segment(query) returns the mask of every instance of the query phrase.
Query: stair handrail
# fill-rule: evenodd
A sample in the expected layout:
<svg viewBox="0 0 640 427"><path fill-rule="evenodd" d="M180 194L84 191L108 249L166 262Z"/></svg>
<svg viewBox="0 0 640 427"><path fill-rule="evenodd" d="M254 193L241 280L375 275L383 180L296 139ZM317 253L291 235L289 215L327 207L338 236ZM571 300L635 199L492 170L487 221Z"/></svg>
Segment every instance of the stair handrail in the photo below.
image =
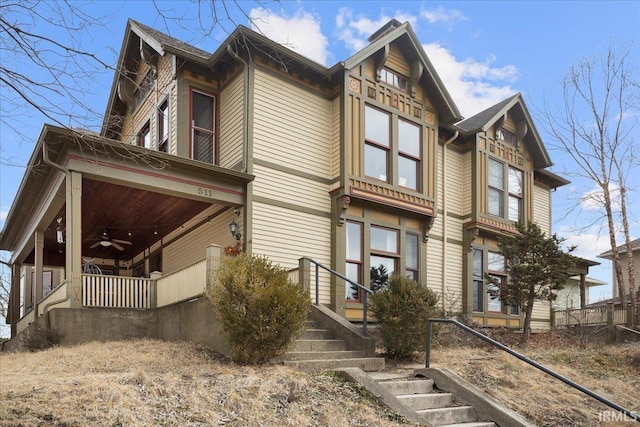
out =
<svg viewBox="0 0 640 427"><path fill-rule="evenodd" d="M363 306L363 319L362 323L363 327L363 335L367 336L368 301L367 294L373 294L372 290L348 278L342 274L309 257L302 257L315 265L315 300L314 305L319 305L319 268L321 268L356 287L363 291L363 298L362 302Z"/></svg>
<svg viewBox="0 0 640 427"><path fill-rule="evenodd" d="M426 356L425 368L430 368L430 356L432 333L432 323L436 322L445 323L450 323L479 338L493 345L553 377L582 392L610 407L620 412L636 421L640 422L640 415L619 405L563 376L506 346L454 319L444 318L431 318L427 320L427 333Z"/></svg>

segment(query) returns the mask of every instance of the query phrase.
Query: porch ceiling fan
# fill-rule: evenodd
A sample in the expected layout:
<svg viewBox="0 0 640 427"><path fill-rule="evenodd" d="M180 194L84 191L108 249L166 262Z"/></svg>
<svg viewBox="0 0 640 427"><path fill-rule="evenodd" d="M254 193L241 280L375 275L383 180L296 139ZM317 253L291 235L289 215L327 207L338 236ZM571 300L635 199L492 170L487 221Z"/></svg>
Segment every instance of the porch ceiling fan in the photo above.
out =
<svg viewBox="0 0 640 427"><path fill-rule="evenodd" d="M98 246L107 247L113 247L123 252L124 248L122 245L132 245L132 242L126 240L114 239L110 238L109 231L105 229L97 242L90 246L92 249Z"/></svg>

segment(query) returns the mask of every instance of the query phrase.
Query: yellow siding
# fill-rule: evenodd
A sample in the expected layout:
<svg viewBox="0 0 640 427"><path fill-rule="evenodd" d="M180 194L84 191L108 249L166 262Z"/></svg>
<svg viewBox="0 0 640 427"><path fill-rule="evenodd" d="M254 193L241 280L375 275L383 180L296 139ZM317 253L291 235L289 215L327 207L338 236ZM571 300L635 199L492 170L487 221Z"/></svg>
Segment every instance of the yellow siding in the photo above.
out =
<svg viewBox="0 0 640 427"><path fill-rule="evenodd" d="M427 263L427 268L426 277L424 277L422 281L429 288L441 294L442 288L442 246L443 242L432 238L427 242L427 251L426 255Z"/></svg>
<svg viewBox="0 0 640 427"><path fill-rule="evenodd" d="M548 330L550 327L550 303L542 301L535 301L532 314L532 319L538 319L531 322L531 329L535 331L536 330Z"/></svg>
<svg viewBox="0 0 640 427"><path fill-rule="evenodd" d="M239 229L243 231L242 216L236 217L232 211L228 211L206 223L184 236L179 240L165 247L163 251L163 273L167 274L192 264L197 261L205 258L206 252L206 247L211 244L216 244L224 248L231 245L235 246L236 242L229 232L229 223L234 219L239 225ZM206 211L200 218L206 217Z"/></svg>
<svg viewBox="0 0 640 427"><path fill-rule="evenodd" d="M331 212L331 201L328 193L329 189L327 184L322 183L259 165L255 165L253 171L256 177L254 181L253 194L256 196L266 197L270 199L295 205L318 210L329 213ZM304 188L304 192L299 190Z"/></svg>
<svg viewBox="0 0 640 427"><path fill-rule="evenodd" d="M253 224L252 228L253 238L252 242L254 254L267 256L271 261L285 268L297 268L301 257L308 256L327 266L331 266L330 253L331 238L330 227L331 219L310 214L295 211L280 207L258 202L253 202ZM328 276L323 272L321 278L320 299L322 303L330 303L330 286Z"/></svg>
<svg viewBox="0 0 640 427"><path fill-rule="evenodd" d="M403 56L399 48L395 44L391 44L389 51L389 55L387 59L386 66L395 71L403 75L408 78L410 75L410 70L409 65Z"/></svg>
<svg viewBox="0 0 640 427"><path fill-rule="evenodd" d="M332 109L331 101L305 90L301 87L290 84L260 70L256 70L255 78L253 157L329 179L331 156L331 115Z"/></svg>
<svg viewBox="0 0 640 427"><path fill-rule="evenodd" d="M466 216L470 216L472 212L472 202L473 198L472 191L472 182L474 174L472 164L472 155L470 151L462 155L463 158L461 164L462 166L461 173L465 175L467 178L462 180L462 214Z"/></svg>
<svg viewBox="0 0 640 427"><path fill-rule="evenodd" d="M245 102L243 99L244 94L243 75L239 75L220 93L219 148L220 166L230 168L242 161L243 149L243 127Z"/></svg>
<svg viewBox="0 0 640 427"><path fill-rule="evenodd" d="M340 176L341 164L341 160L340 156L341 152L341 122L340 118L341 98L337 97L331 104L332 111L331 132L332 136L331 147L331 155L330 178L336 178Z"/></svg>
<svg viewBox="0 0 640 427"><path fill-rule="evenodd" d="M447 149L447 158L446 183L447 188L446 191L447 205L446 207L449 212L459 216L465 214L464 207L466 202L463 198L464 194L463 187L465 183L470 181L471 177L471 170L464 170L463 161L463 156L453 150ZM467 172L468 176L463 172Z"/></svg>
<svg viewBox="0 0 640 427"><path fill-rule="evenodd" d="M546 188L539 185L533 185L533 219L547 235L551 234L551 192Z"/></svg>
<svg viewBox="0 0 640 427"><path fill-rule="evenodd" d="M461 304L462 300L463 269L464 253L463 247L459 244L447 242L446 247L445 255L446 259L446 269L445 292L444 290L445 298L449 297L458 296ZM456 230L452 226L451 230Z"/></svg>

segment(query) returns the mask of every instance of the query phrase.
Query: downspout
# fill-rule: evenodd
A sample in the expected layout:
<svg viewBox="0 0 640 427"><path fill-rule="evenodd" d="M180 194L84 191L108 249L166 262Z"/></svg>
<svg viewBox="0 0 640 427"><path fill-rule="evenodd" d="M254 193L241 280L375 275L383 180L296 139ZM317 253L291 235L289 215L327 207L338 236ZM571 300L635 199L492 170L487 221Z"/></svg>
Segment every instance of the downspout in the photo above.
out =
<svg viewBox="0 0 640 427"><path fill-rule="evenodd" d="M49 314L50 314L48 310L50 306L59 304L67 301L71 299L71 295L70 294L65 297L65 298L53 301L46 304L43 309L43 314L45 317L45 326L48 330L50 326L50 318ZM68 282L68 280L64 280L59 286L60 286Z"/></svg>
<svg viewBox="0 0 640 427"><path fill-rule="evenodd" d="M442 290L441 294L443 313L446 308L445 304L446 300L447 266L446 248L447 240L447 233L448 229L447 224L447 195L446 188L447 188L445 176L446 170L447 170L446 155L447 146L456 140L459 135L459 131L455 131L454 135L444 143L443 148L442 171L443 169L442 178L443 181L442 186L442 198L443 220L443 233L442 256Z"/></svg>
<svg viewBox="0 0 640 427"><path fill-rule="evenodd" d="M71 171L56 163L49 159L48 155L48 151L46 142L43 138L43 161L48 165L61 171L65 174L65 185L70 185L71 179ZM58 300L47 303L43 309L43 315L45 315L45 326L49 329L50 323L48 308L53 305L65 302L71 299L71 295L68 293L67 297L63 299ZM36 315L37 313L37 305L36 307Z"/></svg>

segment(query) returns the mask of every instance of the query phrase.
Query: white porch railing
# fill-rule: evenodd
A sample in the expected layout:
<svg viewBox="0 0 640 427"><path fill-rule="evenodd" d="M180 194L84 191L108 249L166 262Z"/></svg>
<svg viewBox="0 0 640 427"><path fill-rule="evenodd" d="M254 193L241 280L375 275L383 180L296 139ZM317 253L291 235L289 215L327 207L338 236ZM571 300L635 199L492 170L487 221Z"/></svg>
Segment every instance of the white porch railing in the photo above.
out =
<svg viewBox="0 0 640 427"><path fill-rule="evenodd" d="M614 307L611 305L598 306L581 309L576 309L556 310L554 313L554 326L558 327L567 326L585 326L606 325L610 324L615 325L624 325L627 321L627 313L625 307Z"/></svg>
<svg viewBox="0 0 640 427"><path fill-rule="evenodd" d="M156 280L157 307L161 307L196 297L202 295L206 291L207 277L207 263L205 259L196 263L166 275Z"/></svg>
<svg viewBox="0 0 640 427"><path fill-rule="evenodd" d="M82 304L86 307L132 308L152 308L153 296L152 289L154 281L150 279L88 274L82 274Z"/></svg>

